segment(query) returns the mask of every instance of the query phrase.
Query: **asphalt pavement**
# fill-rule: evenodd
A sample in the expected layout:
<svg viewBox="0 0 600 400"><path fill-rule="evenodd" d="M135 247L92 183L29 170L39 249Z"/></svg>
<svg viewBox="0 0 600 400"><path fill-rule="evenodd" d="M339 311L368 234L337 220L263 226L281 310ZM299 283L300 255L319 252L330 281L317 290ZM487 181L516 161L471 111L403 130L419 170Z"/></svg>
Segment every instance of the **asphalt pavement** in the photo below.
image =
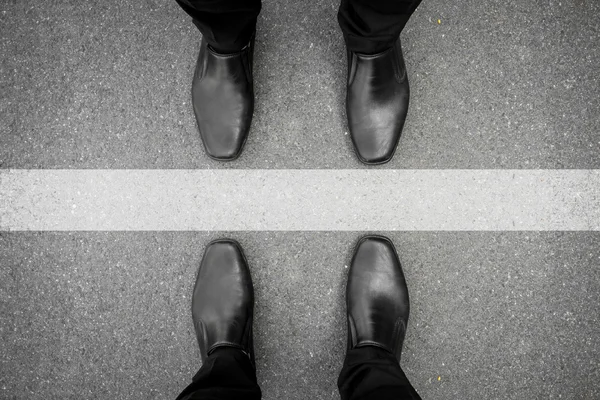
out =
<svg viewBox="0 0 600 400"><path fill-rule="evenodd" d="M338 399L336 383L346 345L344 293L346 273L354 245L364 232L260 232L118 233L114 232L44 233L2 233L0 250L4 265L1 280L2 379L0 397L9 399L76 398L174 399L201 365L190 313L190 300L195 276L205 245L214 238L231 237L241 242L250 265L256 293L255 339L258 379L266 399ZM423 399L594 399L599 397L600 361L598 308L600 288L598 233L473 232L407 233L384 232L394 241L404 268L411 297L411 313L402 362L403 369Z"/></svg>
<svg viewBox="0 0 600 400"><path fill-rule="evenodd" d="M54 0L48 5L30 1L1 2L2 23L0 112L3 116L0 128L0 164L6 168L364 168L353 154L345 120L346 53L336 18L337 0L265 1L258 23L255 60L256 111L245 152L236 162L224 164L210 160L204 154L190 104L190 85L201 36L186 14L171 0L73 2ZM412 90L409 114L396 157L383 168L599 168L600 150L600 29L596 16L600 14L600 3L594 0L461 1L424 0L401 35Z"/></svg>
<svg viewBox="0 0 600 400"><path fill-rule="evenodd" d="M345 48L336 19L337 0L265 1L258 25L255 61L256 111L245 152L235 163L217 163L204 155L190 104L191 77L201 36L174 1L53 1L44 3L27 0L0 2L0 169L365 169L355 158L345 124L344 95L346 68ZM184 232L23 232L0 231L0 398L174 399L201 365L190 316L191 290L205 244L218 237L233 237L241 242L250 263L256 291L255 335L258 377L265 399L338 399L336 381L344 356L346 333L343 293L348 264L354 244L365 232L282 231L228 232L219 230ZM462 1L424 0L401 36L411 83L411 107L400 145L392 162L376 169L600 169L600 3L594 0ZM411 297L411 314L401 366L423 399L600 399L600 234L598 232L519 232L439 232L373 231L393 238L405 269Z"/></svg>

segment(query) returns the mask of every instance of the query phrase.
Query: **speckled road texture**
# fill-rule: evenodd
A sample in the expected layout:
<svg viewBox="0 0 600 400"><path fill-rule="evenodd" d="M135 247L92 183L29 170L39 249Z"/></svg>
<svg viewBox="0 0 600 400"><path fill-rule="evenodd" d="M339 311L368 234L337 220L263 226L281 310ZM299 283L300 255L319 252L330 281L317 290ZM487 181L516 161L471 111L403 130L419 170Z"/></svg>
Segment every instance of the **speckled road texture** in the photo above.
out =
<svg viewBox="0 0 600 400"><path fill-rule="evenodd" d="M258 377L266 399L338 399L335 381L342 362L346 339L343 290L352 248L363 232L129 232L0 232L0 399L173 399L189 381L200 363L189 311L192 286L205 243L220 236L237 238L246 250L256 285L256 338ZM265 1L258 28L255 72L257 99L256 115L244 154L235 162L221 165L204 156L191 109L189 91L200 35L174 1L53 1L4 0L0 6L0 168L363 168L352 154L343 108L346 61L341 35L335 19L337 1ZM408 121L394 160L383 168L600 168L600 61L599 2L592 0L460 1L424 0L402 35L413 95ZM411 291L412 313L403 358L404 369L423 399L600 399L600 235L588 232L383 232L396 242Z"/></svg>
<svg viewBox="0 0 600 400"><path fill-rule="evenodd" d="M353 153L346 126L344 106L346 66L345 48L336 19L337 0L265 1L258 25L255 62L256 112L244 154L236 162L224 164L210 160L203 151L190 104L190 86L201 35L173 0L75 2L52 0L46 8L31 0L1 2L0 78L0 165L16 168L362 168ZM411 107L397 156L384 168L600 168L600 23L600 2L595 0L459 1L424 0L402 34L411 85Z"/></svg>
<svg viewBox="0 0 600 400"><path fill-rule="evenodd" d="M204 247L212 239L226 235L241 241L251 267L256 291L255 331L258 377L266 399L337 399L336 377L341 367L346 343L343 290L352 248L362 233L125 233L5 233L0 236L0 255L5 264L0 277L2 352L0 397L11 399L81 398L98 399L173 399L190 380L200 364L190 313L190 298L195 275ZM598 233L387 233L396 244L409 284L412 311L402 364L423 399L595 399L600 397L599 346L600 254Z"/></svg>

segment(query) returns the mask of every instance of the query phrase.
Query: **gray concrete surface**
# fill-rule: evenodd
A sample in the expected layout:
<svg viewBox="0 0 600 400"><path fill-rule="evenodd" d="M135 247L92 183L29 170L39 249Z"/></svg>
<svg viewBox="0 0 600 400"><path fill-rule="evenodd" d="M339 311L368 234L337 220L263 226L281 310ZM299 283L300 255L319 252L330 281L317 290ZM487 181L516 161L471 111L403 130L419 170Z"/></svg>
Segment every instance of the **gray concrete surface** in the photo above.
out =
<svg viewBox="0 0 600 400"><path fill-rule="evenodd" d="M293 1L266 0L258 25L256 60L257 105L252 130L244 155L234 163L222 164L209 160L203 152L190 106L190 83L201 35L172 0L70 2L63 0L41 3L28 0L0 2L1 39L0 44L0 166L19 168L362 168L352 153L344 116L345 50L336 19L337 0ZM597 22L600 6L597 0L460 1L425 0L402 33L412 89L412 102L405 131L393 162L383 168L597 168L600 164L600 99L600 28Z"/></svg>
<svg viewBox="0 0 600 400"><path fill-rule="evenodd" d="M0 270L0 353L0 398L13 399L79 398L97 399L173 399L189 381L200 364L189 310L191 290L204 245L211 239L228 235L239 240L244 248L253 274L257 300L255 328L258 377L266 399L337 399L336 379L342 363L346 339L343 292L351 250L362 233L272 233L120 233L96 232L90 233L1 233L0 252L5 267ZM402 363L405 372L424 399L596 399L600 397L600 317L598 311L600 284L598 233L388 233L395 242L405 270L411 296L411 315Z"/></svg>

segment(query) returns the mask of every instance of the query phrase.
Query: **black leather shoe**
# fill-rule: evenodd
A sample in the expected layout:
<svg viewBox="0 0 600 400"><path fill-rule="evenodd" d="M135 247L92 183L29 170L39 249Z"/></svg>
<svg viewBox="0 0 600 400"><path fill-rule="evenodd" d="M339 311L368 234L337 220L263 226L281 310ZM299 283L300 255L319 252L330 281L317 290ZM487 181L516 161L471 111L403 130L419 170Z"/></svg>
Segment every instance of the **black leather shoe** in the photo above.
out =
<svg viewBox="0 0 600 400"><path fill-rule="evenodd" d="M241 152L248 135L254 108L254 98L252 72L254 37L249 44L238 53L228 54L220 54L215 51L203 39L201 46L192 85L192 101L198 127L207 155L216 160L224 161L236 159Z"/></svg>
<svg viewBox="0 0 600 400"><path fill-rule="evenodd" d="M395 248L390 240L381 236L366 236L360 240L355 251L349 273L347 287L348 350L368 346L375 346L391 352L399 361L406 331L409 314L409 302L408 291L402 269Z"/></svg>
<svg viewBox="0 0 600 400"><path fill-rule="evenodd" d="M400 38L391 48L381 53L373 55L367 55L359 54L348 51L348 63L347 114L350 133L358 157L364 164L382 164L387 162L392 158L399 140L406 117L409 103L409 84L401 46Z"/></svg>
<svg viewBox="0 0 600 400"><path fill-rule="evenodd" d="M192 316L203 363L215 349L223 347L240 349L248 355L254 365L254 355L252 330L254 298L253 287L249 270L245 257L239 244L233 240L223 239L212 242L207 246L199 269L192 300Z"/></svg>

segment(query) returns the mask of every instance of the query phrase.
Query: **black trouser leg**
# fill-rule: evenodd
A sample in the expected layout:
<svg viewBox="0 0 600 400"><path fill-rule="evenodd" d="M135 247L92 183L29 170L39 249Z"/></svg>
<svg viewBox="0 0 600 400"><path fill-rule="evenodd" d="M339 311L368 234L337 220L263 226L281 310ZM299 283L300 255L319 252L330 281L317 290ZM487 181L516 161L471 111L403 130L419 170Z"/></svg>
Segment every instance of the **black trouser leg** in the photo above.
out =
<svg viewBox="0 0 600 400"><path fill-rule="evenodd" d="M338 380L338 386L342 400L422 400L406 377L394 355L380 348L370 346L348 350L343 367Z"/></svg>
<svg viewBox="0 0 600 400"><path fill-rule="evenodd" d="M338 20L346 42L347 48L353 52L367 54L375 54L383 51L391 47L397 39L408 20L422 0L341 0L338 16Z"/></svg>
<svg viewBox="0 0 600 400"><path fill-rule="evenodd" d="M261 9L261 0L176 0L181 7L189 14L209 45L219 52L224 53L231 53L239 51L248 44L255 30L257 18Z"/></svg>
<svg viewBox="0 0 600 400"><path fill-rule="evenodd" d="M209 356L193 379L192 383L178 396L177 400L261 400L261 391L257 383L256 374L248 356L240 350L229 348L219 348Z"/></svg>

